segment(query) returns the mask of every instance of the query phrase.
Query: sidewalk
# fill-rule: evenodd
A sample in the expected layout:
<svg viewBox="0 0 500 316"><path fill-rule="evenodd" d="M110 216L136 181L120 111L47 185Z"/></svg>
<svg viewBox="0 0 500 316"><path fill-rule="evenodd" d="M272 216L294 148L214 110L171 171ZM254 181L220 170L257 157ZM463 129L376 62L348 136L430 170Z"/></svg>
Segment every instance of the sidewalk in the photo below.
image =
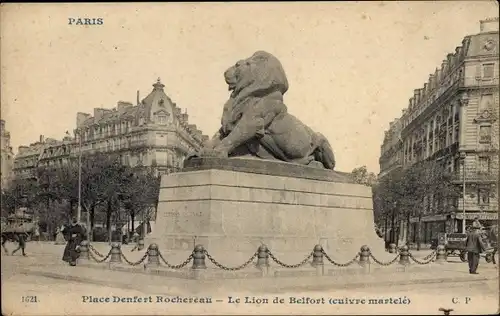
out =
<svg viewBox="0 0 500 316"><path fill-rule="evenodd" d="M165 277L151 274L125 272L106 269L99 269L82 266L71 267L62 263L47 265L30 265L19 269L22 274L62 280L78 283L91 284L110 287L132 289L148 294L182 295L181 294L225 293L243 290L258 293L278 293L286 291L317 291L341 289L360 289L368 287L378 287L386 289L403 285L417 284L456 283L478 282L498 279L498 270L493 266L481 265L479 275L469 275L465 264L459 264L449 263L441 265L435 264L428 268L412 272L382 273L325 276L319 277L269 277L245 279L224 279L196 280Z"/></svg>

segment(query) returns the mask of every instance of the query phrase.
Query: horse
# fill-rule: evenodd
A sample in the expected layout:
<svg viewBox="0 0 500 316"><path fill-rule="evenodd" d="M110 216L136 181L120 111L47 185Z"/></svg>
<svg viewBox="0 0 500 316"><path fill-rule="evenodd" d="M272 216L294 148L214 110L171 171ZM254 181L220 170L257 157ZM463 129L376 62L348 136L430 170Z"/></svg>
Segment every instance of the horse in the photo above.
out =
<svg viewBox="0 0 500 316"><path fill-rule="evenodd" d="M487 252L486 257L487 262L493 262L493 264L496 264L496 260L495 257L498 250L498 240L499 234L498 229L498 225L493 225L483 231L483 235L484 239L486 242L490 251Z"/></svg>

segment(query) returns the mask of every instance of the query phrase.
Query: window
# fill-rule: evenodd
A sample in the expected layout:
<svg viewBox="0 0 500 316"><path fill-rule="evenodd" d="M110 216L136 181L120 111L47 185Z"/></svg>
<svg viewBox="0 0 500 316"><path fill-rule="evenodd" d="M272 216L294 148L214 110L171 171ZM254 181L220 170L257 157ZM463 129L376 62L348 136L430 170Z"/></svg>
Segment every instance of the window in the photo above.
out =
<svg viewBox="0 0 500 316"><path fill-rule="evenodd" d="M490 193L488 189L483 188L479 188L478 191L478 204L481 205L485 205L489 204Z"/></svg>
<svg viewBox="0 0 500 316"><path fill-rule="evenodd" d="M479 142L482 143L490 143L491 141L491 126L480 126L479 135Z"/></svg>
<svg viewBox="0 0 500 316"><path fill-rule="evenodd" d="M483 64L483 79L490 79L494 77L494 63L491 63L487 64Z"/></svg>
<svg viewBox="0 0 500 316"><path fill-rule="evenodd" d="M479 173L483 173L489 174L490 172L490 158L488 157L479 157L478 168Z"/></svg>
<svg viewBox="0 0 500 316"><path fill-rule="evenodd" d="M159 115L158 118L158 124L165 125L167 123L166 116L164 115Z"/></svg>
<svg viewBox="0 0 500 316"><path fill-rule="evenodd" d="M493 95L491 94L484 94L486 95L482 95L481 98L479 108L479 112L481 113L485 110L492 109L493 101Z"/></svg>
<svg viewBox="0 0 500 316"><path fill-rule="evenodd" d="M457 143L459 142L459 128L457 125L455 128L455 133L454 142Z"/></svg>

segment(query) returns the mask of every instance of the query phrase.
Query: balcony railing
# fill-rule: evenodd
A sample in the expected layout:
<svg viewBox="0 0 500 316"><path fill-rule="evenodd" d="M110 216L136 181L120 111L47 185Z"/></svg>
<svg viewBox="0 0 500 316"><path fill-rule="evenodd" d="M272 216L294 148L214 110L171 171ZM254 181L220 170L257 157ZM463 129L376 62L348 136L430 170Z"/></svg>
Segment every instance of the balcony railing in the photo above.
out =
<svg viewBox="0 0 500 316"><path fill-rule="evenodd" d="M485 183L498 182L498 176L491 173L472 172L470 173L466 173L465 177L465 181L468 182L474 182ZM452 175L452 182L456 183L460 183L463 182L463 174L460 174L456 173Z"/></svg>

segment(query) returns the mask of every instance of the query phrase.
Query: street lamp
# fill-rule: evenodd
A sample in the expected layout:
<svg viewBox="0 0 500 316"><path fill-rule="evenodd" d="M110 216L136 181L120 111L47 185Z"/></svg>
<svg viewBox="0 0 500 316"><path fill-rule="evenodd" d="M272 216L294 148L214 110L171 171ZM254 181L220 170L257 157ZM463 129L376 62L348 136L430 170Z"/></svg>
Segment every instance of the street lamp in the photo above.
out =
<svg viewBox="0 0 500 316"><path fill-rule="evenodd" d="M466 210L465 205L466 185L466 163L465 165L466 153L464 152L460 152L460 158L462 162L462 170L463 168L462 175L463 183L462 202L462 211L463 215L462 226L462 233L465 233L466 227Z"/></svg>
<svg viewBox="0 0 500 316"><path fill-rule="evenodd" d="M78 200L77 219L79 223L81 220L81 187L82 167L82 144L81 131L77 129L77 133L79 141L78 165Z"/></svg>
<svg viewBox="0 0 500 316"><path fill-rule="evenodd" d="M81 196L82 174L82 138L81 129L79 129L75 132L78 136L79 143L78 162L78 198L77 217L77 221L80 222L81 220ZM87 216L87 240L90 241L90 217L88 213Z"/></svg>

